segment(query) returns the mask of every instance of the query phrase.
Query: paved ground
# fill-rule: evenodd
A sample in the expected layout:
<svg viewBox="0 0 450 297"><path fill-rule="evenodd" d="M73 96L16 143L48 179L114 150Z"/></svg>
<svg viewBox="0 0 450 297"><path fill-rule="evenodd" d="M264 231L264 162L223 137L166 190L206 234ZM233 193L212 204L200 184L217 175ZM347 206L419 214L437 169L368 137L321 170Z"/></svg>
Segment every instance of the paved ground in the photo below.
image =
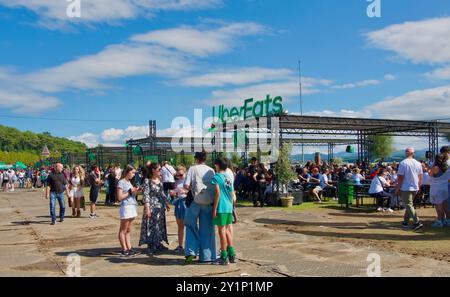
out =
<svg viewBox="0 0 450 297"><path fill-rule="evenodd" d="M100 207L98 213L102 216L97 220L89 220L86 211L81 219L67 217L65 223L49 226L48 205L41 191L35 192L0 193L0 276L66 276L66 256L75 252L81 256L81 276L300 276L367 276L368 254L377 253L381 259L382 276L450 276L450 262L446 260L439 260L434 257L399 249L391 248L392 242L398 240L409 245L415 245L419 236L428 239L427 235L419 235L409 232L388 235L387 240L375 240L369 236L355 235L355 230L373 232L383 228L393 232L392 227L380 223L381 217L372 215L370 221L360 215L349 219L344 211L332 209L325 211L288 211L276 209L239 208L240 220L236 227L236 238L239 263L225 267L213 265L183 265L183 257L171 252L151 258L145 255L130 259L122 259L115 254L118 250L117 234L119 221L117 208ZM172 214L168 214L169 239L173 250L176 246L176 226ZM138 240L140 220L136 221L132 239L135 244ZM447 240L449 233L445 233L440 239ZM390 219L398 222L398 216Z"/></svg>

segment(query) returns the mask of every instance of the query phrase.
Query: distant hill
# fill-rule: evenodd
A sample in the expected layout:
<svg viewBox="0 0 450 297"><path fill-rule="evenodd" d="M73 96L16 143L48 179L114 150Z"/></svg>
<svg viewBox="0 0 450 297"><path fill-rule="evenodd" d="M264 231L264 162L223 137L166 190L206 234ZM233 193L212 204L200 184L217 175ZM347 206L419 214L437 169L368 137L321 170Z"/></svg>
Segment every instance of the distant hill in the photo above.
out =
<svg viewBox="0 0 450 297"><path fill-rule="evenodd" d="M63 151L67 152L80 153L85 152L86 148L86 145L82 143L69 140L65 138L52 136L49 132L39 133L39 134L28 131L23 132L17 129L0 125L0 151L7 152L27 152L36 154L40 154L44 146L47 146L52 153L57 151L61 153Z"/></svg>
<svg viewBox="0 0 450 297"><path fill-rule="evenodd" d="M334 153L334 158L341 158L344 162L353 163L357 161L358 157L358 155L344 152ZM400 161L404 159L404 151L400 150L393 153L392 156L385 160L387 162ZM420 160L425 159L426 150L418 150L416 153L416 158ZM301 162L302 158L301 154L291 155L291 160L295 162ZM310 161L314 160L315 155L313 154L305 154L305 158L304 156L305 161ZM322 160L326 160L328 159L328 155L326 154L321 154L321 156Z"/></svg>

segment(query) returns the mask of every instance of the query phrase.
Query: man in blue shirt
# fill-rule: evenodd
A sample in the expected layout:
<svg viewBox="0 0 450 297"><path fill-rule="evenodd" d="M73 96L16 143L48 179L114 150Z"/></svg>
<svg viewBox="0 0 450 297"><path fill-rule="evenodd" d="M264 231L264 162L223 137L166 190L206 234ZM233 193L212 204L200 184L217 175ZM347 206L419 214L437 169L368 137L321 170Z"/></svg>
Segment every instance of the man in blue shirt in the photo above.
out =
<svg viewBox="0 0 450 297"><path fill-rule="evenodd" d="M323 189L325 188L325 181L323 176L319 173L319 169L316 167L314 168L313 168L311 177L310 178L310 182L312 183L316 183L317 185L313 188L311 192L319 203L322 203L321 197Z"/></svg>

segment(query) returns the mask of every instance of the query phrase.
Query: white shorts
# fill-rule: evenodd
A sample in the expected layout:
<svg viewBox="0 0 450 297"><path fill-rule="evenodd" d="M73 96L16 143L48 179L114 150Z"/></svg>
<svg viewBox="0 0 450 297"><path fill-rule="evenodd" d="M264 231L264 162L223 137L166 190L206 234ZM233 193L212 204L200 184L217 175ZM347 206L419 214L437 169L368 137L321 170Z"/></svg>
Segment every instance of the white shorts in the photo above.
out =
<svg viewBox="0 0 450 297"><path fill-rule="evenodd" d="M137 217L137 210L135 205L126 205L120 207L120 219L123 220L129 219L133 219Z"/></svg>
<svg viewBox="0 0 450 297"><path fill-rule="evenodd" d="M80 199L82 197L84 197L84 192L82 188L77 189L79 190L75 189L72 189L69 193L69 194L71 198Z"/></svg>

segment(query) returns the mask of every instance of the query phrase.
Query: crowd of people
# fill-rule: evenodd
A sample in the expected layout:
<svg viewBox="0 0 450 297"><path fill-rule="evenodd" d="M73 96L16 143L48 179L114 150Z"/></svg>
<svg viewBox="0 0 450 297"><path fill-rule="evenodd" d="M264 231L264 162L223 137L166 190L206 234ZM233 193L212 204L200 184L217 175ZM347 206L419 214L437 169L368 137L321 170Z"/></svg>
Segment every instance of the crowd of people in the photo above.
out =
<svg viewBox="0 0 450 297"><path fill-rule="evenodd" d="M45 189L47 181L48 176L50 171L48 168L34 169L14 169L13 168L6 170L0 170L0 177L1 187L4 192L14 192L15 188L17 187L21 189L35 189L40 188Z"/></svg>
<svg viewBox="0 0 450 297"><path fill-rule="evenodd" d="M201 262L215 262L217 257L215 225L220 241L219 263L227 264L236 260L233 238L233 225L237 220L235 203L238 198L252 200L254 207L264 207L277 186L277 180L273 169L253 158L247 168L236 168L227 158L217 158L212 169L206 164L207 156L205 152L195 153L196 164L188 168L182 165L175 168L168 162L158 163L149 162L139 169L129 165L123 169L119 166L113 166L102 170L95 165L87 170L81 166L67 167L57 163L52 169L5 171L0 173L4 191L14 191L14 186L17 182L20 188L43 188L50 205L51 225L57 224L56 204L59 203L59 221L63 223L65 215L65 194L74 217L82 217L81 211L86 210L85 191L89 187L90 219L98 219L97 206L102 186L106 190L105 205L119 207L120 226L118 236L122 257L129 257L139 254L132 246L131 235L134 221L138 215L139 200L143 207L139 246L146 245L148 254L152 255L167 249L168 241L166 213L173 208L178 231L178 244L175 250L185 255L186 263L192 263L197 259ZM339 184L345 182L354 186L356 192L367 190L367 194L376 199L378 212L394 212L395 207L405 210L402 228L418 230L424 227L415 210L416 199L435 205L437 218L432 226L439 228L450 225L450 166L449 147L443 147L432 163L415 161L415 148L406 148L405 153L406 159L399 163L380 163L372 165L367 162L343 165L310 162L292 169L296 173L287 190L294 188L302 191L320 204L325 195L332 199L338 199ZM414 225L409 226L411 219Z"/></svg>
<svg viewBox="0 0 450 297"><path fill-rule="evenodd" d="M196 163L187 170L185 166L179 166L175 169L168 161L162 164L149 162L139 170L130 165L123 169L118 166L101 171L96 165L86 174L81 166L75 166L70 173L60 164L56 164L47 179L46 198L50 200L51 225L55 225L57 219L56 204L59 203L59 222L64 222L65 214L65 205L64 194L68 197L69 204L72 208L72 217L80 217L84 204L84 187L89 185L90 218L94 219L99 217L95 210L102 184L106 189L106 205L119 205L120 224L118 236L122 257L131 257L140 253L132 248L131 237L133 222L137 217L138 197L142 197L143 213L139 242L139 246L147 245L147 254L151 255L168 249L168 237L166 223L166 213L173 207L178 229L178 245L175 251L185 254L186 263L193 263L197 258L201 262L217 262L215 225L220 239L220 255L218 262L224 265L237 261L233 241L233 230L232 225L236 220L234 181L235 175L227 158L217 158L214 169L205 164L207 156L204 152L195 154Z"/></svg>

